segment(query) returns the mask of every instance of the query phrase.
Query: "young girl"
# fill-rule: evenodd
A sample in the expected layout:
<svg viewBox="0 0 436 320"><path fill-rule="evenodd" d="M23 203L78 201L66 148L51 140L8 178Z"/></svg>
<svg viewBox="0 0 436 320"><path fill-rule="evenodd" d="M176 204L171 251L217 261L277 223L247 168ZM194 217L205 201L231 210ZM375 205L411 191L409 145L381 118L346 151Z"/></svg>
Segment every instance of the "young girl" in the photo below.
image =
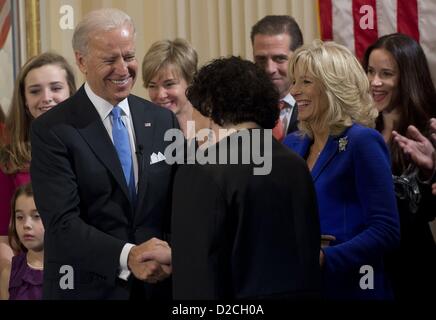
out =
<svg viewBox="0 0 436 320"><path fill-rule="evenodd" d="M44 252L43 248L44 234L44 226L35 205L31 184L26 184L19 187L15 193L12 202L11 219L9 229L9 245L19 254L12 258L12 263L3 269L0 276L0 298L6 300L38 300L42 298L43 266L43 260Z"/></svg>
<svg viewBox="0 0 436 320"><path fill-rule="evenodd" d="M4 264L10 264L13 254L12 250L8 245L8 227L10 219L10 207L12 196L17 187L30 182L29 164L31 159L30 148L30 127L33 120L70 96L75 93L76 89L74 75L71 67L62 55L50 52L45 52L28 60L22 68L16 79L13 96L6 121L4 126L2 148L0 148L0 272Z"/></svg>

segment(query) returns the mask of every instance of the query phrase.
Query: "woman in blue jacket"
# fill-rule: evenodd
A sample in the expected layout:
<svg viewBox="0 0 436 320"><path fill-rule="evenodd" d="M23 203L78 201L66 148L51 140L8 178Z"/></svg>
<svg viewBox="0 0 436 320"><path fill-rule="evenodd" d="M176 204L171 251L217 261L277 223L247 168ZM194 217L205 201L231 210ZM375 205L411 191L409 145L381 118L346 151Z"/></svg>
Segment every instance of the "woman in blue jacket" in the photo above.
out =
<svg viewBox="0 0 436 320"><path fill-rule="evenodd" d="M329 245L323 245L320 254L320 262L323 272L323 294L326 299L392 299L392 292L389 281L385 278L383 256L399 244L399 222L388 151L382 136L374 128L377 111L373 106L369 90L369 82L361 65L348 49L332 42L315 41L312 45L301 48L296 51L290 64L290 73L293 83L291 93L297 101L300 131L289 135L284 143L302 156L310 169L317 193L321 230L322 235L329 235L331 240Z"/></svg>

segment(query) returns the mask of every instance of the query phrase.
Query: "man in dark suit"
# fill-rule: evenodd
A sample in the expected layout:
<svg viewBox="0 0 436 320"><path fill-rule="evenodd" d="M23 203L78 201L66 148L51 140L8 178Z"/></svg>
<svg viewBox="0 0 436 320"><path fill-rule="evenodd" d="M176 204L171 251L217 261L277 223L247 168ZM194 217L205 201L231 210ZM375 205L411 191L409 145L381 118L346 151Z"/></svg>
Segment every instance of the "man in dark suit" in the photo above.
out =
<svg viewBox="0 0 436 320"><path fill-rule="evenodd" d="M72 40L77 64L86 78L86 83L69 99L33 122L31 135L32 149L31 176L35 193L35 200L45 226L45 254L43 296L47 299L127 299L150 294L153 290L145 289L141 280L156 283L169 275L170 268L153 261L144 262L140 255L157 246L169 246L165 241L157 240L164 238L165 226L169 224L167 213L170 208L171 187L174 168L162 161L165 147L164 134L167 129L178 127L176 119L170 111L130 94L136 78L138 66L135 54L135 30L132 19L124 12L114 9L102 9L89 13L77 26Z"/></svg>
<svg viewBox="0 0 436 320"><path fill-rule="evenodd" d="M297 122L298 111L294 99L289 92L291 84L288 74L289 63L294 51L303 44L303 38L302 33L296 21L292 17L285 15L268 15L261 19L252 27L251 34L251 40L253 48L253 55L255 63L264 69L272 80L279 92L281 102L279 108L281 109L279 121L273 131L273 135L280 141L288 134L297 130Z"/></svg>

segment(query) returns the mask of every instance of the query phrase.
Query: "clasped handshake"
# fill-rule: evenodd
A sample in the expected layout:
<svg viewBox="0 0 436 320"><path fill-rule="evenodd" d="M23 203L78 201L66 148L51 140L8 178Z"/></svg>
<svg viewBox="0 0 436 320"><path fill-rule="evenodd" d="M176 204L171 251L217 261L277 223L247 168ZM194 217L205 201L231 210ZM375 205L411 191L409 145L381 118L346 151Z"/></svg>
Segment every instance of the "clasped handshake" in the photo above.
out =
<svg viewBox="0 0 436 320"><path fill-rule="evenodd" d="M128 266L130 270L137 279L150 283L156 283L163 280L168 277L169 277L172 271L171 260L171 249L167 242L161 240L156 238L153 238L139 245L132 247L128 257Z"/></svg>

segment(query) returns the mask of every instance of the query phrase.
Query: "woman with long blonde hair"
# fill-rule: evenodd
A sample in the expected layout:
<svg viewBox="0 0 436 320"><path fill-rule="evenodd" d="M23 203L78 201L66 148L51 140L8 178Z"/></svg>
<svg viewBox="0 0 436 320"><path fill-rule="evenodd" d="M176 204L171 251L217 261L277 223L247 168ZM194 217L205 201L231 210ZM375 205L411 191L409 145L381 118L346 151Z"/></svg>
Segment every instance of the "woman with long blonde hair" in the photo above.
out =
<svg viewBox="0 0 436 320"><path fill-rule="evenodd" d="M299 49L294 53L290 66L290 73L293 84L291 93L297 101L300 132L291 134L285 139L284 143L304 158L311 172L317 195L322 239L320 255L320 264L323 274L323 298L328 299L350 299L354 300L369 299L392 299L392 292L384 270L384 255L397 246L399 241L399 224L388 151L382 136L373 128L378 113L373 105L369 90L369 83L364 71L359 62L347 48L332 42L317 42ZM362 266L370 266L372 278L371 284L362 281Z"/></svg>

